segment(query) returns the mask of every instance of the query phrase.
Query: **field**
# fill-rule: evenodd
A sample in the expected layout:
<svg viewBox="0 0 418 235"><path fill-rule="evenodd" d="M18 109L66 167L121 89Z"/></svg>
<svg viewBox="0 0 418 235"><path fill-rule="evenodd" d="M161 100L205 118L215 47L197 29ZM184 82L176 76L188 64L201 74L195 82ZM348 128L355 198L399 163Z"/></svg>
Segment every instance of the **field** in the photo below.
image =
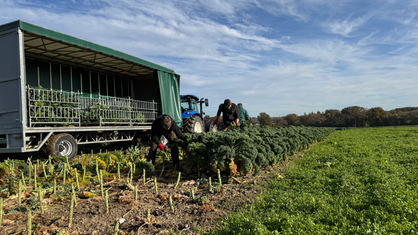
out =
<svg viewBox="0 0 418 235"><path fill-rule="evenodd" d="M294 166L287 169L282 179L270 181L269 185L265 188L255 203L223 220L223 225L215 234L417 234L418 214L418 191L417 187L418 153L418 127L408 127L362 128L334 132L324 141L314 146L303 154L303 158L299 159Z"/></svg>
<svg viewBox="0 0 418 235"><path fill-rule="evenodd" d="M186 135L187 144L179 139L174 145L189 149L190 153L185 154L181 151L181 161L179 169L172 169L170 153L160 151L156 167L144 159L148 149L134 145L125 151L107 151L103 149L96 153L81 154L71 161L65 158L51 156L45 160L6 160L0 164L0 197L3 201L0 207L5 213L0 231L5 234L26 234L29 229L35 234L110 234L115 228L119 229L119 234L154 234L160 232L166 233L197 234L207 231L217 223L217 219L230 213L246 204L252 204L267 178L278 177L273 172L285 168L287 158L324 138L335 129L303 127L289 128L238 128L225 132Z"/></svg>
<svg viewBox="0 0 418 235"><path fill-rule="evenodd" d="M289 128L238 130L206 135L191 135L187 137L190 154L181 154L181 169L173 169L170 160L170 154L161 152L155 168L144 160L147 149L142 147L132 148L124 152L100 152L79 155L71 162L53 157L45 161L24 161L10 160L0 164L0 195L3 200L1 207L4 213L0 234L26 234L29 209L32 214L31 228L34 234L113 234L115 226L119 226L119 234L308 234L415 234L417 223L418 194L416 177L418 152L418 127L359 128L336 131L332 129L293 127ZM19 180L22 184L19 198ZM186 147L183 142L176 145ZM116 223L123 218L121 225ZM34 176L36 168L37 182Z"/></svg>

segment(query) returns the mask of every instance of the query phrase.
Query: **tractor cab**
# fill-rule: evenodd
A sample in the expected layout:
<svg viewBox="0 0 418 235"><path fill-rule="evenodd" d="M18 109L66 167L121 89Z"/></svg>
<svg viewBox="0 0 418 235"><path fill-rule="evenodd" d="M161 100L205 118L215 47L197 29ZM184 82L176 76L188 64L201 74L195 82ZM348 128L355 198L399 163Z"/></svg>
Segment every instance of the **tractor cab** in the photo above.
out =
<svg viewBox="0 0 418 235"><path fill-rule="evenodd" d="M201 98L200 100L196 95L189 94L187 95L181 95L181 105L183 124L183 131L187 133L200 133L205 131L205 127L203 124L203 115L205 114L202 109L203 103L207 106L209 105L208 99Z"/></svg>
<svg viewBox="0 0 418 235"><path fill-rule="evenodd" d="M202 109L202 107L201 107L203 102L196 96L194 95L182 95L181 98L182 118L185 119L189 118L195 114L199 114L202 116L205 114ZM208 99L207 99L204 101L206 106L208 106Z"/></svg>

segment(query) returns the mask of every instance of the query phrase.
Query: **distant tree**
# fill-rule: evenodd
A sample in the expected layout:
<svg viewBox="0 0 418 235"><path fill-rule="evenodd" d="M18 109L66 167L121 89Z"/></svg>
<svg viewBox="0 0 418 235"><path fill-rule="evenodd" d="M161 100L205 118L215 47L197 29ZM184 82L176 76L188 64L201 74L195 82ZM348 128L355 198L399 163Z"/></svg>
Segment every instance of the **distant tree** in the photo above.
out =
<svg viewBox="0 0 418 235"><path fill-rule="evenodd" d="M341 114L340 110L334 109L329 109L324 112L324 115L326 119L324 122L324 126L333 127L338 127L343 126L342 120L341 118Z"/></svg>
<svg viewBox="0 0 418 235"><path fill-rule="evenodd" d="M295 125L293 126L299 125L299 119L298 115L294 114L289 114L287 115L283 118L287 121L288 125Z"/></svg>
<svg viewBox="0 0 418 235"><path fill-rule="evenodd" d="M300 116L299 117L299 121L300 125L309 126L322 126L324 121L326 120L325 116L318 111L319 112L315 113L312 112L307 115L306 112L304 115Z"/></svg>
<svg viewBox="0 0 418 235"><path fill-rule="evenodd" d="M260 116L258 116L258 120L261 126L273 126L272 121L270 116L264 112L260 113Z"/></svg>
<svg viewBox="0 0 418 235"><path fill-rule="evenodd" d="M341 110L341 113L345 122L346 126L353 127L360 127L368 125L368 122L366 112L367 111L365 108L358 106L351 106L345 108Z"/></svg>
<svg viewBox="0 0 418 235"><path fill-rule="evenodd" d="M386 112L383 118L383 125L386 126L396 126L401 125L401 119L400 114L394 111L389 111L391 112Z"/></svg>
<svg viewBox="0 0 418 235"><path fill-rule="evenodd" d="M385 114L385 111L380 107L376 107L369 109L367 112L368 119L370 124L370 126L381 126L383 123L383 118Z"/></svg>
<svg viewBox="0 0 418 235"><path fill-rule="evenodd" d="M288 124L286 120L282 117L272 117L271 120L272 118L272 122L274 126L279 127L288 126Z"/></svg>

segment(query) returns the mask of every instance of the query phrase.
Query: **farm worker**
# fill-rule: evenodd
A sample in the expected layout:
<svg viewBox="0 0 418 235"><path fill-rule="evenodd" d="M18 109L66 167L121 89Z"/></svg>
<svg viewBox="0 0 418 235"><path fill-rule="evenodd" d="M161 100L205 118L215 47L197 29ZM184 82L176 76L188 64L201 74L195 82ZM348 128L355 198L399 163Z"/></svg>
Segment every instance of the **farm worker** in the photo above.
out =
<svg viewBox="0 0 418 235"><path fill-rule="evenodd" d="M217 124L220 114L223 113L223 122L226 127L225 129L227 129L231 128L230 124L234 121L237 126L239 126L239 122L240 116L238 106L230 101L229 99L226 99L223 104L220 104L218 109L217 114L213 123L215 125Z"/></svg>
<svg viewBox="0 0 418 235"><path fill-rule="evenodd" d="M243 125L245 125L246 121L246 120L250 120L251 117L250 116L245 108L243 108L242 103L238 103L239 113L240 118L239 119L239 123Z"/></svg>
<svg viewBox="0 0 418 235"><path fill-rule="evenodd" d="M147 157L147 161L151 160L154 165L156 156L157 148L159 148L163 151L166 151L166 147L162 144L160 140L163 135L170 143L176 138L180 138L184 141L186 141L180 129L175 122L169 115L163 115L158 117L153 121L151 129L151 133L150 148L149 153ZM171 148L171 156L173 160L173 166L179 166L179 150L177 146ZM189 152L186 150L187 154Z"/></svg>

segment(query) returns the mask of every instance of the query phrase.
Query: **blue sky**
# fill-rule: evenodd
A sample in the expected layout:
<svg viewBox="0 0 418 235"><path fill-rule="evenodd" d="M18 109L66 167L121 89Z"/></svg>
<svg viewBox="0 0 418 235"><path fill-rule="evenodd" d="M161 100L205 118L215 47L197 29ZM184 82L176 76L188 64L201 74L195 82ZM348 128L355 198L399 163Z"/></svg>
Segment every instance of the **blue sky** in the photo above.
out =
<svg viewBox="0 0 418 235"><path fill-rule="evenodd" d="M299 115L330 109L340 109L355 105L367 108L378 107L388 110L401 107L418 106L418 1L374 0L370 1L344 0L337 1L321 0L215 0L211 1L203 0L188 1L178 0L161 1L155 0L42 0L0 0L0 25L19 19L121 51L167 67L181 75L181 94L193 94L210 99L210 107L206 108L206 114L214 116L220 103L227 98L236 103L242 103L252 117L257 117L261 111L273 116L282 116L292 113Z"/></svg>

